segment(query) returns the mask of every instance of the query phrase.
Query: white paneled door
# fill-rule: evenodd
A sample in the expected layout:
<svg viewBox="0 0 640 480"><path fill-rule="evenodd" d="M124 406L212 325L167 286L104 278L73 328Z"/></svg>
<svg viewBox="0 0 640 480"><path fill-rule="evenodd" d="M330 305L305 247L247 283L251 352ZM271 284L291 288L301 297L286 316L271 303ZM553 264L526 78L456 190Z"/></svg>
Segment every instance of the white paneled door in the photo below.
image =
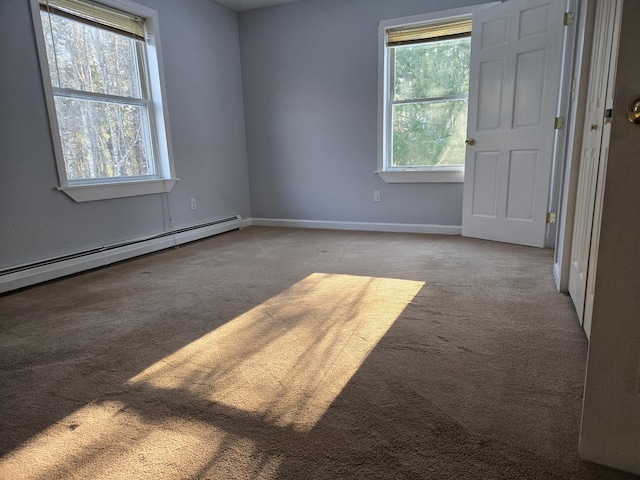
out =
<svg viewBox="0 0 640 480"><path fill-rule="evenodd" d="M511 0L500 5L478 11L473 17L467 148L465 170L462 234L466 236L539 247L545 247L546 214L548 206L555 131L554 124L559 94L564 38L565 0Z"/></svg>

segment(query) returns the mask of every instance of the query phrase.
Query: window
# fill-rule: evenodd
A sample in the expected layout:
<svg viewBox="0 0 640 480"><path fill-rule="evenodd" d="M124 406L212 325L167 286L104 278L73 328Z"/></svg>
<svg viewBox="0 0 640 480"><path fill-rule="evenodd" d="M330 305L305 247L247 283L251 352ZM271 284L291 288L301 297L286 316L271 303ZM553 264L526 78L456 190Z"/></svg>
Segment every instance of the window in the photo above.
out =
<svg viewBox="0 0 640 480"><path fill-rule="evenodd" d="M380 86L381 94L379 156L377 173L387 182L462 182L464 178L464 166L471 41L471 13L469 9L457 9L452 11L381 22L380 27L381 70Z"/></svg>
<svg viewBox="0 0 640 480"><path fill-rule="evenodd" d="M87 0L32 0L42 34L40 52L47 60L41 61L60 179L60 188L77 201L84 201L169 191L175 183L163 107L157 33L152 30L157 23L154 11L119 0L116 5L132 8L136 11L125 11Z"/></svg>
<svg viewBox="0 0 640 480"><path fill-rule="evenodd" d="M469 73L471 21L406 29L388 30L387 46L389 51L391 134L389 167L417 167L462 166L464 162L464 143L466 126ZM447 29L453 31L449 35Z"/></svg>

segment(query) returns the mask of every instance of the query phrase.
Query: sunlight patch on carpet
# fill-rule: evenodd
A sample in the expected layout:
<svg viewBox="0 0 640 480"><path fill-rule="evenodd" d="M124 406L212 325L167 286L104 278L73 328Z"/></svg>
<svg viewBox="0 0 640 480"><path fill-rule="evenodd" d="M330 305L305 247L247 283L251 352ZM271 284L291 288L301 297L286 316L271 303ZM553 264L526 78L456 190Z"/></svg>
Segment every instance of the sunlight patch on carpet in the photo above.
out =
<svg viewBox="0 0 640 480"><path fill-rule="evenodd" d="M238 471L255 472L255 478L275 478L283 458L268 452L239 425L247 421L251 431L269 426L274 435L302 435L312 429L381 339L422 287L423 282L394 279L316 273L154 364L129 380L122 390L114 391L111 398L89 403L52 425L0 460L0 477L16 479L45 478L118 478L124 464L127 478L150 478L158 471L168 478L199 478L210 468L223 473L223 478L235 478Z"/></svg>
<svg viewBox="0 0 640 480"><path fill-rule="evenodd" d="M307 432L314 426L383 336L422 287L424 282L369 277L315 273L217 329L159 361L131 379L129 385L143 385L159 389L184 391L204 401L213 402L257 416L269 424Z"/></svg>
<svg viewBox="0 0 640 480"><path fill-rule="evenodd" d="M202 471L213 465L231 465L240 470L265 472L266 477L274 477L282 459L261 452L252 440L231 434L213 425L190 418L173 418L169 415L164 423L149 422L144 413L116 401L89 403L48 428L17 450L0 459L0 478L15 480L61 478L73 480L82 480L90 478L158 478L158 472L162 473L161 478L201 478ZM224 478L234 478L234 471L228 471ZM126 477L122 476L122 465L126 465Z"/></svg>

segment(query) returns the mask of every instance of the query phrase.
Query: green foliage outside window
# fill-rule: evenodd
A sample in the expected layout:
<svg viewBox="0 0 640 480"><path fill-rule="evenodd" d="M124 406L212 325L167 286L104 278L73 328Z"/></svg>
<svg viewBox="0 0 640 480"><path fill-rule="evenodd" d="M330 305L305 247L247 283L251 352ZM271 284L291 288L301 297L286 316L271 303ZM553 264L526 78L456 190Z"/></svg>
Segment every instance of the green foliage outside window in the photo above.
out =
<svg viewBox="0 0 640 480"><path fill-rule="evenodd" d="M470 37L393 47L395 60L394 79L394 102L404 102L394 104L392 113L393 117L393 159L391 167L410 167L452 165L464 165L467 110L467 99L469 84ZM461 96L465 98L446 98Z"/></svg>

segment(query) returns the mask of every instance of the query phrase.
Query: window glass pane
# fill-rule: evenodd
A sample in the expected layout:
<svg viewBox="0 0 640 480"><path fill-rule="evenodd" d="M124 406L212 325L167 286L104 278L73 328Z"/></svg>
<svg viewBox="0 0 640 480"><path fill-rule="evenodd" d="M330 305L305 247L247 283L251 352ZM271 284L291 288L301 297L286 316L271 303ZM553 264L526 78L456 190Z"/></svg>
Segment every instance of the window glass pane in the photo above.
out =
<svg viewBox="0 0 640 480"><path fill-rule="evenodd" d="M136 41L121 35L63 17L42 11L41 16L46 44L49 64L53 86L96 93L100 93L137 98L142 98L143 92L141 86ZM55 49L53 40L55 36Z"/></svg>
<svg viewBox="0 0 640 480"><path fill-rule="evenodd" d="M465 153L465 141L467 117L467 100L393 105L393 149L392 166L397 167L464 165Z"/></svg>
<svg viewBox="0 0 640 480"><path fill-rule="evenodd" d="M145 145L149 143L148 114L146 107L101 102L89 100L57 97L55 103L68 180L121 177L155 174L154 164Z"/></svg>
<svg viewBox="0 0 640 480"><path fill-rule="evenodd" d="M468 94L469 84L470 44L472 40L468 37L438 41L419 44L394 47L395 55L394 100L420 99Z"/></svg>

